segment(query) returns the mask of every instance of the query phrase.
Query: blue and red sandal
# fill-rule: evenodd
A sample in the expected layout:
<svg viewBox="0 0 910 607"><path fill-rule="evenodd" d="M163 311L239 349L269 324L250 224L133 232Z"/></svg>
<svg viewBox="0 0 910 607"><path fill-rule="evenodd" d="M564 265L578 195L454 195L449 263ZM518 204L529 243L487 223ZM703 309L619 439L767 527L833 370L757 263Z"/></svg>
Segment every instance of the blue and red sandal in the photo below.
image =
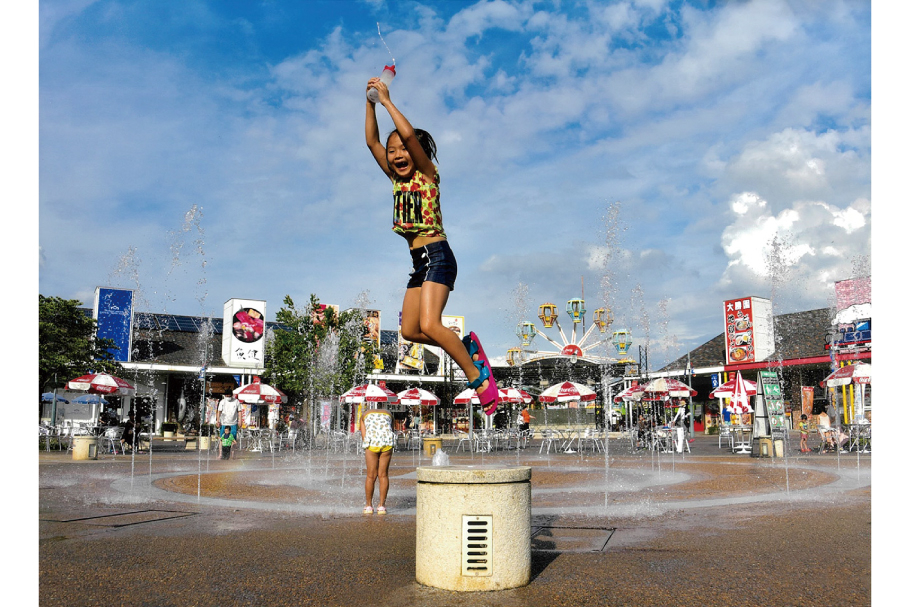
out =
<svg viewBox="0 0 910 607"><path fill-rule="evenodd" d="M492 374L492 369L481 345L475 333L471 332L469 336L463 339L463 341L469 354L473 358L477 354L478 360L474 363L480 371L480 375L475 381L468 384L468 387L477 390L482 383L488 379L489 381L487 389L482 392L477 392L480 403L486 415L491 415L496 411L499 400L499 392Z"/></svg>

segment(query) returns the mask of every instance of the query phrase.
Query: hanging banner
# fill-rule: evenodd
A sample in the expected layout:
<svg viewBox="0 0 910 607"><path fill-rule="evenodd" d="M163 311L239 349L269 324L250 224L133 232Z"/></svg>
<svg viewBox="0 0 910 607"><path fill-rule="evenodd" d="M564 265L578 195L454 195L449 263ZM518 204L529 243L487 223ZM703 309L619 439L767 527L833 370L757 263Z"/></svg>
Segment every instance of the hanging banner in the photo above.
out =
<svg viewBox="0 0 910 607"><path fill-rule="evenodd" d="M320 425L321 429L326 432L330 430L332 406L331 400L323 400L319 402L321 406Z"/></svg>
<svg viewBox="0 0 910 607"><path fill-rule="evenodd" d="M224 306L223 317L222 358L228 366L239 367L262 368L264 363L265 335L266 302L261 300L229 299Z"/></svg>
<svg viewBox="0 0 910 607"><path fill-rule="evenodd" d="M801 414L807 415L807 417L812 417L813 411L812 413L814 398L814 386L802 386L801 391Z"/></svg>
<svg viewBox="0 0 910 607"><path fill-rule="evenodd" d="M133 312L133 290L96 287L95 294L93 316L97 324L97 337L114 340L115 346L109 349L115 361L128 363L131 359Z"/></svg>

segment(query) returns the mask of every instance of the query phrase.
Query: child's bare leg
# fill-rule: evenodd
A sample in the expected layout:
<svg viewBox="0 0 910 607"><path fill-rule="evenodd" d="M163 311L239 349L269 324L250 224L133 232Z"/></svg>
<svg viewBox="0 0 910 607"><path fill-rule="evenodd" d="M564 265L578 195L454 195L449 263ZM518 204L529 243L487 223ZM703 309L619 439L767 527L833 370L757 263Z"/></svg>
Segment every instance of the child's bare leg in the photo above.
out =
<svg viewBox="0 0 910 607"><path fill-rule="evenodd" d="M367 466L365 485L365 505L371 507L374 490L376 480L379 473L379 467L380 455L368 449L365 450L366 468Z"/></svg>
<svg viewBox="0 0 910 607"><path fill-rule="evenodd" d="M385 506L385 504L389 488L389 484L388 471L392 454L391 450L378 454L378 461L377 468L380 493L378 506Z"/></svg>
<svg viewBox="0 0 910 607"><path fill-rule="evenodd" d="M426 281L422 287L408 289L405 296L402 311L402 336L409 341L442 347L464 371L469 382L474 381L480 373L458 336L442 324L441 317L449 295L449 288L443 284ZM482 393L490 383L485 380L477 391Z"/></svg>

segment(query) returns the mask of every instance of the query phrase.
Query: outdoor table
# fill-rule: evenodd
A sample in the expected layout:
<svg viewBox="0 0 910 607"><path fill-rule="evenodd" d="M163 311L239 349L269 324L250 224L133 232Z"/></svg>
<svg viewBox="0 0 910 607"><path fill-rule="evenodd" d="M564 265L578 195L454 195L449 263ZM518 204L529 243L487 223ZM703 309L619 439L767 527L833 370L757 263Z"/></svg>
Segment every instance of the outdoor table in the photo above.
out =
<svg viewBox="0 0 910 607"><path fill-rule="evenodd" d="M752 453L751 445L749 441L747 441L745 437L747 433L751 434L752 429L751 426L739 425L733 425L732 429L734 433L734 442L733 453ZM739 436L739 441L735 440L737 435Z"/></svg>

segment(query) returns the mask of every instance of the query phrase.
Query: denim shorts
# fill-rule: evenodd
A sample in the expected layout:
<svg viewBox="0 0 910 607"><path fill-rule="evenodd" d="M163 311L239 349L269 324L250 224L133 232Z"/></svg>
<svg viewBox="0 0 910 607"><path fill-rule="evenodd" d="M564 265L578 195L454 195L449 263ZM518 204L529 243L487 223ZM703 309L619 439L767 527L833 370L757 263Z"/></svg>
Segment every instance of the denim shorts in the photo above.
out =
<svg viewBox="0 0 910 607"><path fill-rule="evenodd" d="M449 287L450 291L454 290L454 285L457 274L457 263L447 240L442 240L420 247L411 249L412 263L413 267L407 289L419 287L426 281L443 284Z"/></svg>

